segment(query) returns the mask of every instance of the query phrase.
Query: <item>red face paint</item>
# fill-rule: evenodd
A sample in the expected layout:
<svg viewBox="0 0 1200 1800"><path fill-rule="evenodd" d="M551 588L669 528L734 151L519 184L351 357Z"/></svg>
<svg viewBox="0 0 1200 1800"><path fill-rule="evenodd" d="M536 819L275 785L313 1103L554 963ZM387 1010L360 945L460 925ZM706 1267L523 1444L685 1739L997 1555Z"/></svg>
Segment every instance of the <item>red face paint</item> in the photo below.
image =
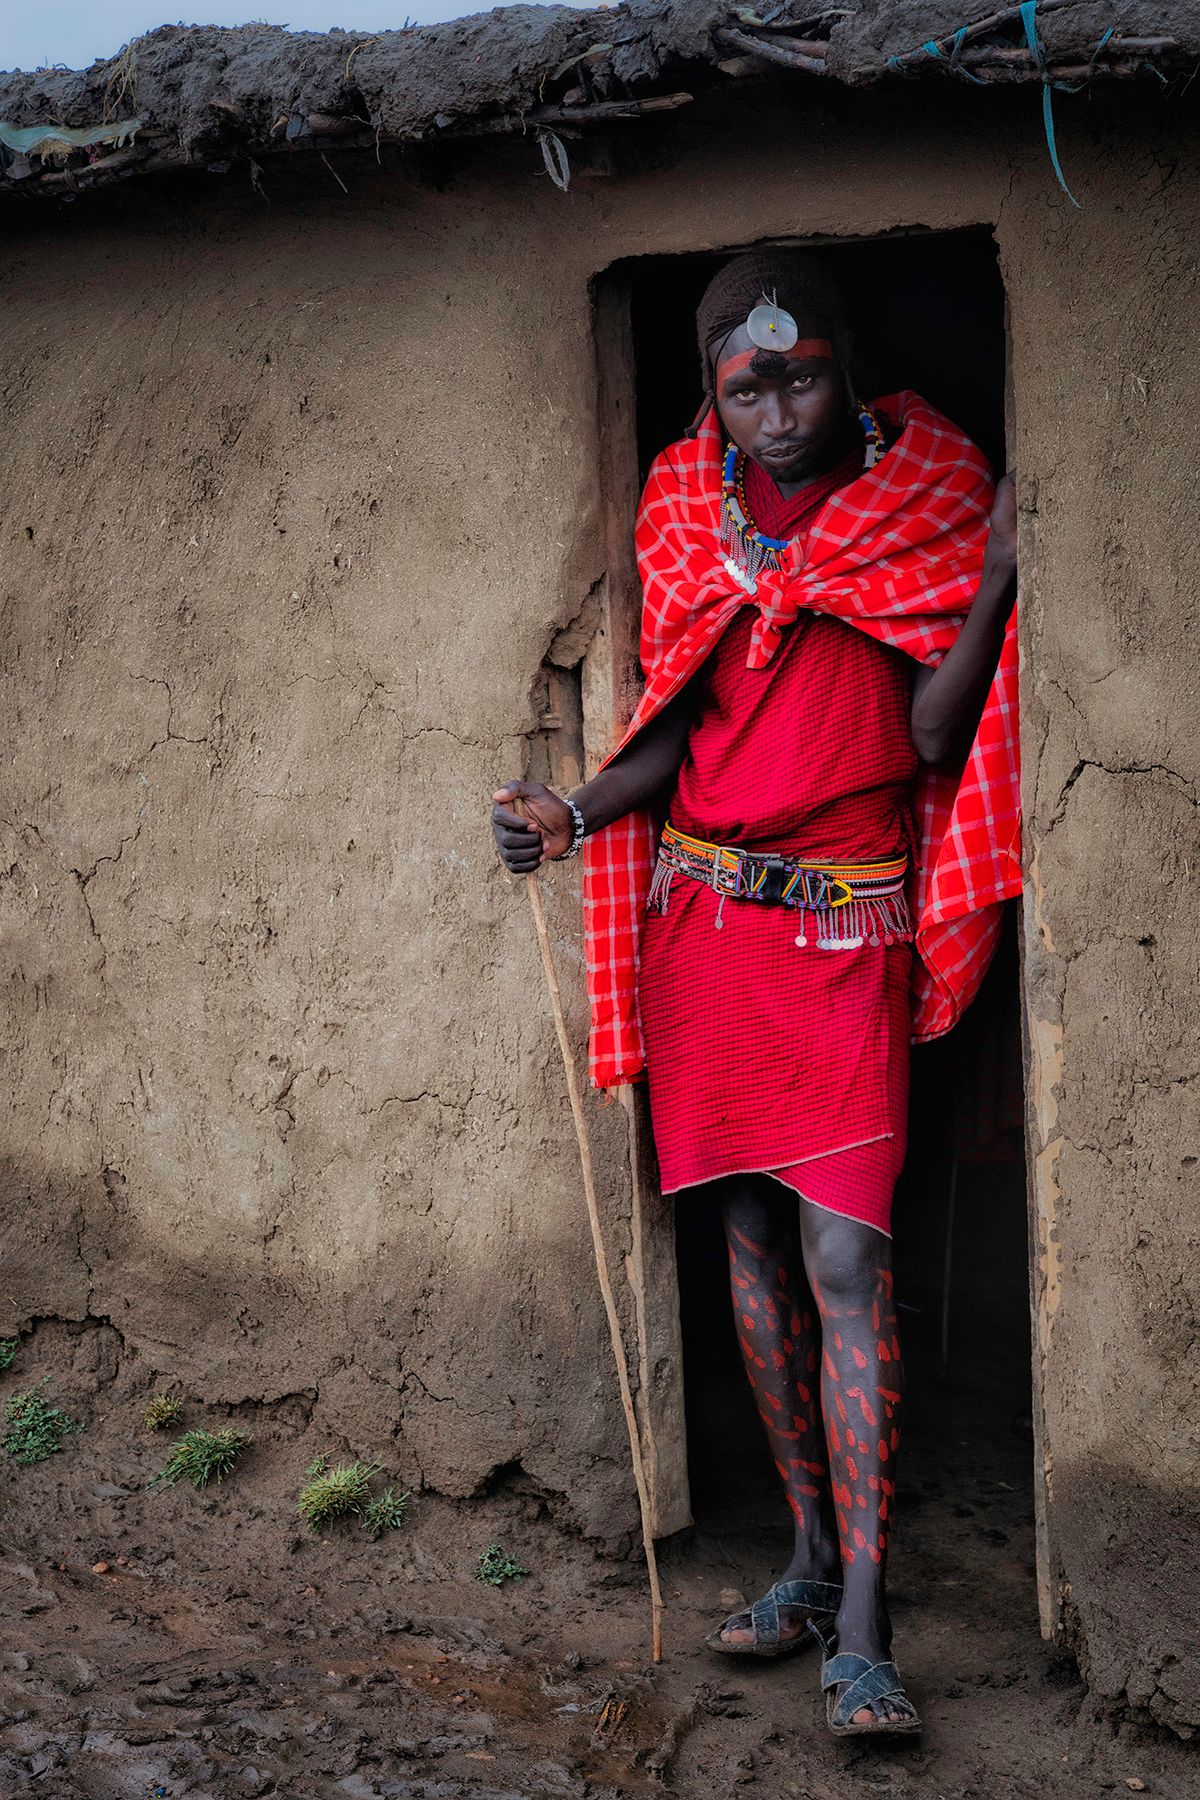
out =
<svg viewBox="0 0 1200 1800"><path fill-rule="evenodd" d="M716 379L719 387L724 387L727 382L749 370L756 359L765 356L777 356L785 353L757 348L752 348L748 350L721 357L717 365ZM807 360L833 360L833 351L831 341L821 338L800 339L785 355L789 366Z"/></svg>

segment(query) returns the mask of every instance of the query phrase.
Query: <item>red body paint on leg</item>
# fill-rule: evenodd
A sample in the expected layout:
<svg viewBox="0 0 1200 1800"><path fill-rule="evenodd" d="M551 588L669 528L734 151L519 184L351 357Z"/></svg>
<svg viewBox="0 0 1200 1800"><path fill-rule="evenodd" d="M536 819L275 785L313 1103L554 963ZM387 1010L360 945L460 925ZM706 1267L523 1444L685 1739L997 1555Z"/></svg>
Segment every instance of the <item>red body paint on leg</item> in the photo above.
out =
<svg viewBox="0 0 1200 1800"><path fill-rule="evenodd" d="M877 1270L874 1293L857 1309L843 1305L835 1314L827 1310L819 1286L814 1285L825 1326L822 1353L822 1405L843 1559L852 1562L854 1553L866 1550L872 1561L881 1564L887 1550L892 1484L883 1480L881 1469L892 1464L900 1439L898 1416L902 1396L901 1373L891 1270ZM870 1394L885 1401L888 1423L885 1436L880 1433L878 1414ZM855 1427L860 1416L867 1433L861 1437ZM836 1316L837 1330L829 1323Z"/></svg>
<svg viewBox="0 0 1200 1800"><path fill-rule="evenodd" d="M812 1477L825 1478L825 1465L792 1457L788 1451L803 1437L816 1436L820 1424L816 1397L806 1378L817 1365L819 1350L811 1310L802 1304L807 1294L798 1242L761 1246L753 1235L727 1221L731 1286L740 1344L747 1375L759 1401L759 1411L790 1506L799 1526L816 1534L821 1490Z"/></svg>

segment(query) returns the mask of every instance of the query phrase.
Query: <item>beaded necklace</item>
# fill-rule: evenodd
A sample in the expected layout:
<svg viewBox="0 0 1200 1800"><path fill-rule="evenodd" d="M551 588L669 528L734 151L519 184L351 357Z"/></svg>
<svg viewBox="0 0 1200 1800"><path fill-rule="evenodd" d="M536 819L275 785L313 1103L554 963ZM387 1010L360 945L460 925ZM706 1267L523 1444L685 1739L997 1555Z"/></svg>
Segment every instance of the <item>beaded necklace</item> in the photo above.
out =
<svg viewBox="0 0 1200 1800"><path fill-rule="evenodd" d="M730 441L723 462L720 543L726 554L724 564L727 573L749 594L756 592L758 575L764 570L778 570L789 540L771 537L757 529L750 518L745 493L745 455ZM887 448L882 426L876 416L866 408L861 408L857 415L865 439L864 472L874 468Z"/></svg>

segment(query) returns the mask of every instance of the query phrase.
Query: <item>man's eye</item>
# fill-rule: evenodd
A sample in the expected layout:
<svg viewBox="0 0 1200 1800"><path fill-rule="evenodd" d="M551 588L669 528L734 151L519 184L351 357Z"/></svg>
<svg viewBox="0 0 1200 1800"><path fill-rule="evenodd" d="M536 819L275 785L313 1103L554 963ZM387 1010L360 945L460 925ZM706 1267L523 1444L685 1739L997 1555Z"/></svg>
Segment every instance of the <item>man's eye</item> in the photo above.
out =
<svg viewBox="0 0 1200 1800"><path fill-rule="evenodd" d="M792 389L804 390L811 386L814 378L809 374L805 374L795 377L791 383Z"/></svg>
<svg viewBox="0 0 1200 1800"><path fill-rule="evenodd" d="M752 388L745 388L737 391L733 397L740 401L749 401L756 398L756 390Z"/></svg>

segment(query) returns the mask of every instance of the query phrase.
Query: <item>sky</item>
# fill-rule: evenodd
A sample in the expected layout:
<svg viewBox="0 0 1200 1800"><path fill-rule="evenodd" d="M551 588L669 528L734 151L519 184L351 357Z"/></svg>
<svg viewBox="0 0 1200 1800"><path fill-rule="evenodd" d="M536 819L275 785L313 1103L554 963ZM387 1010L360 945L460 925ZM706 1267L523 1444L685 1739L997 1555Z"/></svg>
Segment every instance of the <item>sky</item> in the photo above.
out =
<svg viewBox="0 0 1200 1800"><path fill-rule="evenodd" d="M29 6L10 0L0 6L0 69L30 69L56 64L84 68L98 58L111 56L129 40L161 24L179 22L177 14L163 15L173 0L36 0ZM410 0L394 6L379 0L244 0L241 5L220 0L201 0L196 10L185 14L184 23L235 25L253 20L286 25L294 29L324 31L336 27L370 33L396 28L404 22L427 23L459 16L512 0Z"/></svg>

